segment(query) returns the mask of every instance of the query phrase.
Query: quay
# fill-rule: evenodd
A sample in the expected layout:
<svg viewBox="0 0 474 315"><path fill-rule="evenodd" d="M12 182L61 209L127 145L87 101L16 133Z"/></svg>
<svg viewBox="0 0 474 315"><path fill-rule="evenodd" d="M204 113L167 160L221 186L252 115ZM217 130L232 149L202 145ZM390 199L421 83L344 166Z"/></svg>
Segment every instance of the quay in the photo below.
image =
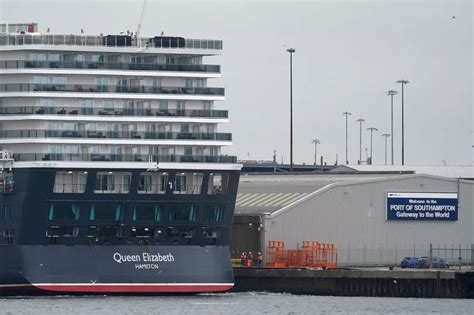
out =
<svg viewBox="0 0 474 315"><path fill-rule="evenodd" d="M452 270L419 270L359 269L331 269L323 270L279 268L239 268L234 268L235 281L234 292L257 291L314 295L349 296L405 297L436 298L474 298L474 271Z"/></svg>

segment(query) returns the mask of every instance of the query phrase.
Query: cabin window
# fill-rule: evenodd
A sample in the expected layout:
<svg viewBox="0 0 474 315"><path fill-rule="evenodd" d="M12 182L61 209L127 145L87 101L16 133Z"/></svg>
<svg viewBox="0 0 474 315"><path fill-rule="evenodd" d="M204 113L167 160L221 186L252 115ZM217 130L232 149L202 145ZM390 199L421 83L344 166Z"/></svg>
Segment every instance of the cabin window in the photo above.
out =
<svg viewBox="0 0 474 315"><path fill-rule="evenodd" d="M208 194L217 195L225 194L227 191L229 178L229 174L221 173L210 173L209 175L209 179Z"/></svg>
<svg viewBox="0 0 474 315"><path fill-rule="evenodd" d="M79 205L75 204L64 204L58 203L56 204L51 204L49 208L48 215L48 220L52 221L53 220L79 220L80 214L80 209Z"/></svg>
<svg viewBox="0 0 474 315"><path fill-rule="evenodd" d="M9 204L4 204L3 209L4 211L3 216L5 220L7 220L11 218L11 205Z"/></svg>
<svg viewBox="0 0 474 315"><path fill-rule="evenodd" d="M198 206L196 205L173 205L169 214L169 220L172 221L184 221L195 222L197 218L198 210Z"/></svg>
<svg viewBox="0 0 474 315"><path fill-rule="evenodd" d="M207 222L221 222L224 220L225 208L223 205L208 205L205 210L204 215L204 220Z"/></svg>
<svg viewBox="0 0 474 315"><path fill-rule="evenodd" d="M101 220L118 221L122 220L122 209L121 205L115 204L96 204L91 206L89 214L89 219L90 221Z"/></svg>
<svg viewBox="0 0 474 315"><path fill-rule="evenodd" d="M166 192L166 190L168 183L168 173L164 172L163 173L149 172L143 172L145 173L140 173L138 185L138 193L154 194L159 193L157 194L162 194Z"/></svg>
<svg viewBox="0 0 474 315"><path fill-rule="evenodd" d="M177 194L200 194L202 185L203 177L203 173L177 173L175 178L174 193Z"/></svg>
<svg viewBox="0 0 474 315"><path fill-rule="evenodd" d="M58 171L55 176L55 180L53 190L54 193L84 193L86 185L87 177L87 171Z"/></svg>
<svg viewBox="0 0 474 315"><path fill-rule="evenodd" d="M133 208L133 221L160 221L161 217L161 206L154 204L141 204L143 205L138 205Z"/></svg>
<svg viewBox="0 0 474 315"><path fill-rule="evenodd" d="M130 189L131 173L121 172L98 172L96 176L95 186L94 191L96 193L128 193Z"/></svg>
<svg viewBox="0 0 474 315"><path fill-rule="evenodd" d="M64 237L77 237L79 233L79 229L76 227L66 227L52 226L47 229L46 234L47 237L52 238L57 237L55 238Z"/></svg>

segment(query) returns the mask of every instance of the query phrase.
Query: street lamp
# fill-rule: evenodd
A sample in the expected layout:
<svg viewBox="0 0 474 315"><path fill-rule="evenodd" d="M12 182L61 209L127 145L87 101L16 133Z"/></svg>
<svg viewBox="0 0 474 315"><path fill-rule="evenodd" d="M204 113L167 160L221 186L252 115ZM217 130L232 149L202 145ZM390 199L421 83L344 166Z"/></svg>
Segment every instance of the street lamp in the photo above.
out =
<svg viewBox="0 0 474 315"><path fill-rule="evenodd" d="M356 121L359 122L360 126L360 142L359 163L362 161L362 124L365 120L362 118L360 118Z"/></svg>
<svg viewBox="0 0 474 315"><path fill-rule="evenodd" d="M378 129L374 127L371 127L366 129L370 131L370 165L374 164L373 163L373 133L374 131L378 131Z"/></svg>
<svg viewBox="0 0 474 315"><path fill-rule="evenodd" d="M393 90L389 90L387 93L391 98L391 164L394 165L394 134L393 115L394 117L393 108L393 97L398 94L397 91Z"/></svg>
<svg viewBox="0 0 474 315"><path fill-rule="evenodd" d="M290 171L294 170L293 169L293 85L292 78L293 74L292 67L292 56L294 52L295 54L295 49L291 48L285 50L289 53L290 57Z"/></svg>
<svg viewBox="0 0 474 315"><path fill-rule="evenodd" d="M402 119L402 165L404 165L404 85L409 83L409 81L407 80L399 80L395 83L399 83L401 84L402 98L402 115L401 113Z"/></svg>
<svg viewBox="0 0 474 315"><path fill-rule="evenodd" d="M345 116L346 130L345 146L346 156L346 165L349 164L348 153L348 116L352 114L349 112L344 112L343 115Z"/></svg>
<svg viewBox="0 0 474 315"><path fill-rule="evenodd" d="M385 149L385 165L387 165L387 141L389 136L390 138L390 134L384 133L386 134L382 134L382 135L385 139L384 138L385 145L384 143Z"/></svg>
<svg viewBox="0 0 474 315"><path fill-rule="evenodd" d="M315 150L314 157L314 165L317 165L317 144L320 144L320 140L319 139L316 139L312 140L312 144L313 142L315 146L314 148Z"/></svg>

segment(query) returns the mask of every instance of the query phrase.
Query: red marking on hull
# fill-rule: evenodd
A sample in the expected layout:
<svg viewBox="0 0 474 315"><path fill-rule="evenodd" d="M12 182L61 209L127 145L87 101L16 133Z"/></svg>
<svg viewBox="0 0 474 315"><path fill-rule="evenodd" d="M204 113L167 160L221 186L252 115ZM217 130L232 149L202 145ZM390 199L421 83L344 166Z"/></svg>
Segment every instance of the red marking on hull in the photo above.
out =
<svg viewBox="0 0 474 315"><path fill-rule="evenodd" d="M41 285L43 284L33 285L32 286L46 291L63 292L86 293L189 293L212 292L221 292L229 290L233 287L233 284L189 284L183 285L177 284L149 285L145 284L141 285L129 285L123 284L119 285L115 284L93 284L89 285L51 284Z"/></svg>

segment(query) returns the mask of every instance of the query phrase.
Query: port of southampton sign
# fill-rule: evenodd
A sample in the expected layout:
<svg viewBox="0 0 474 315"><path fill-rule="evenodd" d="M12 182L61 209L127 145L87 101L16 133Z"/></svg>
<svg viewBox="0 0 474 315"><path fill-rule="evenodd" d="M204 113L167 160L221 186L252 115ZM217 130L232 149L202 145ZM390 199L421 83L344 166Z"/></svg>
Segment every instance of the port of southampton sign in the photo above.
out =
<svg viewBox="0 0 474 315"><path fill-rule="evenodd" d="M434 221L454 221L458 220L458 193L415 193L387 192L387 220L397 220Z"/></svg>

